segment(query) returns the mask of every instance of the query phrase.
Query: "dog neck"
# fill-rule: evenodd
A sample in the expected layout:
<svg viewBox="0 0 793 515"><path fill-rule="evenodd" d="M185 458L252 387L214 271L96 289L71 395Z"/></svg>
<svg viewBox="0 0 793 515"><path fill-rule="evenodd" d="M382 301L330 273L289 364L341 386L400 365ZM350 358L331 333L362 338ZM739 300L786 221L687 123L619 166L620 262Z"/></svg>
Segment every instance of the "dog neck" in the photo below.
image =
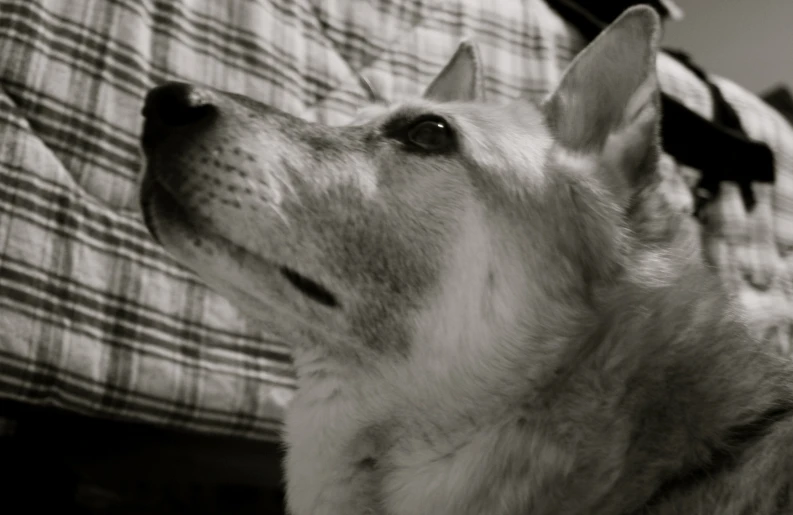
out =
<svg viewBox="0 0 793 515"><path fill-rule="evenodd" d="M559 362L566 363L538 397L538 415L555 420L557 429L575 443L575 471L565 488L566 494L555 508L560 514L585 505L577 494L590 497L589 513L629 513L678 494L699 480L707 480L730 467L752 445L754 438L780 420L793 415L793 393L787 383L791 369L751 340L717 277L698 260L669 264L671 271L666 281L648 285L629 278L617 283L594 310L596 318L588 337L569 347L571 354ZM593 496L593 484L600 488L599 496Z"/></svg>
<svg viewBox="0 0 793 515"><path fill-rule="evenodd" d="M393 513L421 513L419 502L441 505L450 498L479 500L533 508L535 513L628 513L681 491L689 478L708 477L730 464L728 456L740 454L764 426L759 420L775 421L793 412L784 378L789 372L773 357L754 346L717 277L699 260L672 246L674 252L637 251L622 273L577 301L559 295L556 306L542 306L556 322L537 333L537 324L510 324L521 316L508 310L522 305L521 293L531 286L515 283L491 301L492 312L487 325L471 313L483 307L472 300L483 297L480 290L521 275L507 268L517 260L481 266L484 233L471 221L453 254L457 260L449 270L483 271L446 282L452 290L438 293L447 300L433 303L440 311L428 312L412 357L385 367L361 361L359 356L315 357L305 352L298 362L302 380L300 399L292 413L292 427L321 427L295 448L308 454L303 458L344 451L344 462L377 463L365 489L382 499L399 490ZM522 491L523 499L505 499L506 492ZM459 481L437 483L438 478L448 478L453 469ZM525 489L503 487L508 481L519 482ZM437 495L425 491L433 483Z"/></svg>

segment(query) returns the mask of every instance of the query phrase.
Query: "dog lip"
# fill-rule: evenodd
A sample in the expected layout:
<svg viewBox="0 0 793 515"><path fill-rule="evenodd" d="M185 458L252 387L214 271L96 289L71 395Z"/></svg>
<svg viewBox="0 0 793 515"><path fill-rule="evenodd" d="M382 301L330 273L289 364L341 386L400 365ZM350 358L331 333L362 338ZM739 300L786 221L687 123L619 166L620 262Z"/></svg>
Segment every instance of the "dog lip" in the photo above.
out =
<svg viewBox="0 0 793 515"><path fill-rule="evenodd" d="M163 245L151 212L151 205L152 203L151 194L141 202L142 208L142 213L144 224L152 237L159 245Z"/></svg>
<svg viewBox="0 0 793 515"><path fill-rule="evenodd" d="M158 203L157 197L165 197L171 205L169 210L182 213L182 209L176 201L175 197L167 190L161 182L147 172L146 176L141 187L140 200L141 208L144 224L155 241L163 247L163 242L157 226L156 217L153 212L155 208L153 204Z"/></svg>
<svg viewBox="0 0 793 515"><path fill-rule="evenodd" d="M291 268L286 266L280 266L279 270L282 276L297 290L307 297L322 305L331 308L335 308L339 307L339 303L335 295L319 283L303 275Z"/></svg>

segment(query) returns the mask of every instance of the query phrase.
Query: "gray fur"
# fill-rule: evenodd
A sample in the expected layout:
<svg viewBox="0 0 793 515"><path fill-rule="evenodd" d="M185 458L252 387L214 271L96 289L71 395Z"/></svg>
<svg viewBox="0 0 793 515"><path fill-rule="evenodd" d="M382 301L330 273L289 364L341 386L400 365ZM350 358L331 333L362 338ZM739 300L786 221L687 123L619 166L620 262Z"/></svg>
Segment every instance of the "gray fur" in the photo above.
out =
<svg viewBox="0 0 793 515"><path fill-rule="evenodd" d="M466 42L420 100L379 107L347 127L313 125L248 99L198 86L165 87L149 95L143 142L147 165L141 196L148 227L171 254L252 316L293 340L299 387L286 419L288 505L294 515L664 514L769 514L791 512L793 398L789 364L751 339L728 293L701 258L686 220L658 215L651 191L657 183L659 113L654 62L659 21L649 8L631 8L576 59L555 92L540 109L522 100L506 106L484 103L481 67L474 44ZM427 113L443 119L453 129L454 141L431 152L393 136Z"/></svg>

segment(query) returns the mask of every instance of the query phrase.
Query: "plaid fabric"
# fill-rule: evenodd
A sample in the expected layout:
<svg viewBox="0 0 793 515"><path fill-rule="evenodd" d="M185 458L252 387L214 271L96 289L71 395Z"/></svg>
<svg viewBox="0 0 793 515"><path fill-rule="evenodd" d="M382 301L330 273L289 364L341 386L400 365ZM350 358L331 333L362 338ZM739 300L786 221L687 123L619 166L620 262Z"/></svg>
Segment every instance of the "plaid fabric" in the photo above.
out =
<svg viewBox="0 0 793 515"><path fill-rule="evenodd" d="M539 0L444 1L400 0L79 0L0 0L0 349L0 393L2 397L99 416L124 418L186 429L266 439L275 438L294 384L287 345L244 319L234 308L171 260L146 234L138 212L135 189L140 163L137 147L142 99L147 89L166 79L194 81L248 95L303 117L334 124L344 122L367 100L358 75L364 76L384 98L395 99L420 92L453 52L462 36L474 36L480 45L487 74L486 87L492 100L524 96L537 101L558 81L561 71L586 43ZM793 314L793 129L758 99L730 82L719 80L729 101L734 103L751 137L767 141L777 154L777 186L757 188L758 207L746 214L737 192L726 185L712 207L703 235L705 251L750 309L754 328L785 351L789 347ZM711 114L707 90L690 72L667 57L659 62L663 88L703 115ZM684 179L696 173L664 160L665 194L676 209L690 210L692 197Z"/></svg>

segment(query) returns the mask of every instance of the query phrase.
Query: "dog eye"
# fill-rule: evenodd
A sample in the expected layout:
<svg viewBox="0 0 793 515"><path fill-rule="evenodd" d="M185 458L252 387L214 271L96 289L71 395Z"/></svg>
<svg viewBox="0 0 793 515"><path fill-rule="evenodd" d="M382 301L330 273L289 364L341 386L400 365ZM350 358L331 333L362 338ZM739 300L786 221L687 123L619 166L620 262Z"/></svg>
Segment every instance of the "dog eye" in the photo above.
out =
<svg viewBox="0 0 793 515"><path fill-rule="evenodd" d="M442 151L448 149L454 142L452 131L446 121L440 118L433 117L420 120L413 124L408 130L406 134L407 143L426 151Z"/></svg>

